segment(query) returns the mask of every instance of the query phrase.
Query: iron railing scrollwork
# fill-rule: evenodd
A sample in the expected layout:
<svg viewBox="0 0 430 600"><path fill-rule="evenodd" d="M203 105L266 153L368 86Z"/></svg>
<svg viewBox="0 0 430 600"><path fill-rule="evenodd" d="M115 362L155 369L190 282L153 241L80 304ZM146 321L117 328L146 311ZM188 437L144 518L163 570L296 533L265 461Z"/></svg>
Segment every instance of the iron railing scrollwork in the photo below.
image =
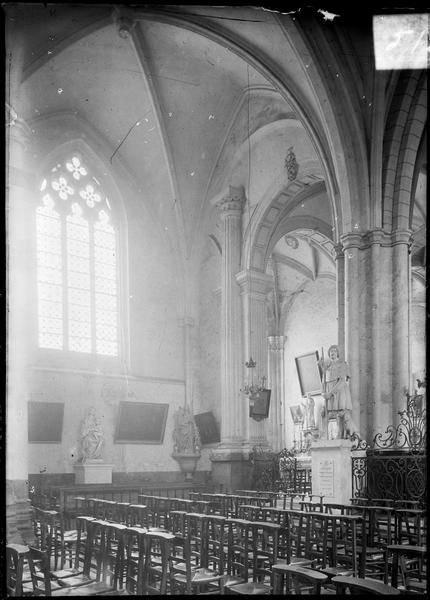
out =
<svg viewBox="0 0 430 600"><path fill-rule="evenodd" d="M427 464L426 447L426 415L425 396L417 394L413 395L406 394L406 409L398 412L400 419L399 425L389 425L384 432L376 433L370 445L356 435L351 450L365 450L367 455L359 457L352 455L352 473L353 497L388 498L399 500L416 500L424 504L426 503L426 468Z"/></svg>
<svg viewBox="0 0 430 600"><path fill-rule="evenodd" d="M400 422L397 426L389 425L384 433L377 433L373 441L373 449L379 449L383 450L394 449L404 449L412 453L422 452L426 446L426 408L424 405L424 397L420 395L411 396L407 393L407 407L404 411L399 411L400 418Z"/></svg>
<svg viewBox="0 0 430 600"><path fill-rule="evenodd" d="M353 496L354 498L363 497L367 496L367 456L357 457L352 456L352 482Z"/></svg>

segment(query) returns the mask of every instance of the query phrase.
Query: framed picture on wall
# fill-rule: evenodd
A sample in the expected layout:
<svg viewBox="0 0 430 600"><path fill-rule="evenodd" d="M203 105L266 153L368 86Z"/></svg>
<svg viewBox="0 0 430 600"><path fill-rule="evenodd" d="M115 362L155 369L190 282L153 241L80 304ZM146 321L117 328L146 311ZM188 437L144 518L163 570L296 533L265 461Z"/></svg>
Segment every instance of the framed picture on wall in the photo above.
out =
<svg viewBox="0 0 430 600"><path fill-rule="evenodd" d="M302 397L308 395L306 394L315 395L321 394L321 385L322 373L318 362L319 358L318 351L312 352L295 357L295 361L297 370Z"/></svg>
<svg viewBox="0 0 430 600"><path fill-rule="evenodd" d="M206 444L215 443L220 441L220 437L219 426L215 418L214 414L210 411L194 415L195 422L197 427L199 431L200 437L202 444Z"/></svg>
<svg viewBox="0 0 430 600"><path fill-rule="evenodd" d="M163 443L169 404L134 402L122 401L119 406L117 423L114 442L116 443L135 444L161 444Z"/></svg>
<svg viewBox="0 0 430 600"><path fill-rule="evenodd" d="M64 403L50 402L42 402L28 401L28 443L61 443L62 437L64 409Z"/></svg>

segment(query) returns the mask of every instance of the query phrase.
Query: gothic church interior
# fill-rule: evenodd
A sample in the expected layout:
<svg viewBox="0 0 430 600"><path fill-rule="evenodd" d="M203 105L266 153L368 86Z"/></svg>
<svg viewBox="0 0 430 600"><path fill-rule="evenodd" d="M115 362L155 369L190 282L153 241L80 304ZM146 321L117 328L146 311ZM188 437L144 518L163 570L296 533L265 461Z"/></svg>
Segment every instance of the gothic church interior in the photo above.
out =
<svg viewBox="0 0 430 600"><path fill-rule="evenodd" d="M178 413L210 417L208 438L187 449L197 457L192 480L237 489L248 486L250 452L257 447L278 452L297 441L291 408L305 400L296 358L319 357L334 343L348 366L353 418L361 438L367 441L396 422L407 398L425 378L426 270L426 68L422 65L376 68L371 14L350 21L342 15L332 18L313 8L286 14L257 7L21 3L5 7L7 71L7 230L8 355L6 464L8 529L25 540L30 490L74 485L82 462L82 422L95 412L104 444L90 453L110 469L113 485L184 481L176 426ZM246 385L258 385L271 391L268 418L250 419ZM322 396L312 390L318 419ZM35 419L44 433L33 432Z"/></svg>

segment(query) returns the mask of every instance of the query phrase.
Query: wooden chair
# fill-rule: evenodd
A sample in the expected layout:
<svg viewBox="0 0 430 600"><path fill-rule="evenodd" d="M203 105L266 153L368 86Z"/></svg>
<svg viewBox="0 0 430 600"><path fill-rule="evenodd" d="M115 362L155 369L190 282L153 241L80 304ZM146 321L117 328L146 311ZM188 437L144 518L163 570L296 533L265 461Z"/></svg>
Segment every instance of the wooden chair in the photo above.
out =
<svg viewBox="0 0 430 600"><path fill-rule="evenodd" d="M427 518L426 511L414 508L394 508L395 520L395 543L400 544L404 543L410 545L422 545L426 543L426 520Z"/></svg>
<svg viewBox="0 0 430 600"><path fill-rule="evenodd" d="M105 543L106 527L109 523L101 520L93 519L86 519L80 516L79 521L86 524L87 533L85 542L83 568L79 574L66 577L56 580L64 589L65 594L78 595L71 591L75 588L83 588L87 586L91 586L91 590L87 589L81 591L83 595L92 595L97 592L110 591L111 587L101 582L105 548Z"/></svg>
<svg viewBox="0 0 430 600"><path fill-rule="evenodd" d="M228 546L228 530L226 518L218 515L213 515L209 514L204 516L205 524L205 531L207 539L207 549L205 566L210 569L221 574L225 573L226 569Z"/></svg>
<svg viewBox="0 0 430 600"><path fill-rule="evenodd" d="M169 560L172 553L173 544L175 541L175 536L166 532L147 532L144 537L144 568L143 591L143 595L163 595L167 594L169 575Z"/></svg>
<svg viewBox="0 0 430 600"><path fill-rule="evenodd" d="M211 573L220 575L219 567L223 564L216 560L216 556L214 553L214 540L212 537L212 563L217 563L214 570L209 568L209 527L211 524L211 534L216 536L217 533L215 523L208 515L196 513L187 513L186 518L187 529L186 536L189 541L190 547L190 557L192 566L196 568L206 569L208 577Z"/></svg>
<svg viewBox="0 0 430 600"><path fill-rule="evenodd" d="M286 509L279 512L280 519L279 522L280 526L278 548L278 559L274 567L279 568L283 565L292 563L306 567L312 566L314 562L309 556L308 552L309 542L309 535L308 531L310 514L304 511L297 511Z"/></svg>
<svg viewBox="0 0 430 600"><path fill-rule="evenodd" d="M253 522L240 519L227 519L229 544L228 545L227 574L225 580L225 587L228 594L253 595L265 595L271 593L271 587L262 581L258 581L257 570L260 566L257 560L256 550L257 546L254 536L255 531ZM260 557L264 560L265 556ZM250 574L252 578L250 582Z"/></svg>
<svg viewBox="0 0 430 600"><path fill-rule="evenodd" d="M300 500L299 504L300 508L300 510L304 510L310 512L324 512L324 506L322 502L315 501L309 500Z"/></svg>
<svg viewBox="0 0 430 600"><path fill-rule="evenodd" d="M30 568L33 587L33 595L59 595L63 597L73 596L114 595L121 594L122 590L117 585L122 582L123 562L123 553L122 530L126 528L119 524L104 522L93 520L90 528L99 529L100 537L104 541L96 551L95 578L91 577L92 555L97 547L95 530L87 538L87 548L93 543L92 552L87 551L83 577L78 580L74 586L52 588L50 578L48 554L42 551L30 549ZM59 580L63 585L66 580ZM35 566L36 561L38 565L37 570ZM66 581L71 582L72 577ZM116 544L112 544L115 539Z"/></svg>
<svg viewBox="0 0 430 600"><path fill-rule="evenodd" d="M115 583L116 590L108 593L105 595L115 595L115 593L121 595L143 595L143 589L144 548L144 537L147 532L147 529L136 527L126 527L123 531L123 542L124 546L123 563L123 569L117 571L117 579Z"/></svg>
<svg viewBox="0 0 430 600"><path fill-rule="evenodd" d="M333 589L331 583L333 578L337 576L364 576L365 558L365 554L358 554L357 547L358 549L357 533L361 527L363 520L361 516L355 515L333 515L327 514L323 516L326 520L326 532L327 530L325 549L322 554L321 561L317 567L319 571L329 578L325 586L327 590Z"/></svg>
<svg viewBox="0 0 430 600"><path fill-rule="evenodd" d="M49 558L48 552L31 547L29 548L28 563L28 569L30 576L30 581L24 585L23 595L36 596L51 596L62 595L62 589L56 581L52 581L51 578Z"/></svg>
<svg viewBox="0 0 430 600"><path fill-rule="evenodd" d="M50 571L51 578L57 581L75 576L81 576L83 573L85 554L86 538L87 540L88 523L93 521L95 518L87 516L81 515L76 517L76 524L77 528L76 543L74 547L74 557L73 566L56 569ZM48 552L48 556L50 556L50 552Z"/></svg>
<svg viewBox="0 0 430 600"><path fill-rule="evenodd" d="M126 525L133 527L139 527L143 528L148 526L148 512L146 504L130 504L127 508Z"/></svg>
<svg viewBox="0 0 430 600"><path fill-rule="evenodd" d="M427 591L427 567L426 563L427 551L427 546L421 546L401 544L394 544L387 547L388 556L393 556L392 564L391 581L391 585L395 588L399 588L399 573L401 576L401 586L404 591L410 592L423 593Z"/></svg>
<svg viewBox="0 0 430 600"><path fill-rule="evenodd" d="M304 511L287 510L288 519L285 525L288 529L289 539L289 554L287 562L291 562L305 566L310 564L313 562L309 557L307 552L309 540L308 535L308 529L310 518L308 513Z"/></svg>
<svg viewBox="0 0 430 600"><path fill-rule="evenodd" d="M30 551L28 546L16 544L7 544L6 549L6 590L8 596L23 596L23 582L24 562Z"/></svg>
<svg viewBox="0 0 430 600"><path fill-rule="evenodd" d="M248 555L248 567L251 566L252 570L252 581L248 581L234 585L229 586L230 593L244 595L266 595L272 593L272 568L277 559L278 553L278 543L280 524L265 522L252 522L251 527L252 550Z"/></svg>
<svg viewBox="0 0 430 600"><path fill-rule="evenodd" d="M129 502L113 501L112 505L111 518L105 520L111 520L118 523L125 524L127 519L128 513L128 508L131 504Z"/></svg>
<svg viewBox="0 0 430 600"><path fill-rule="evenodd" d="M332 516L319 512L309 512L308 522L306 534L306 558L312 561L313 568L323 568L327 566L328 552L328 539L329 533L331 534L334 526Z"/></svg>
<svg viewBox="0 0 430 600"><path fill-rule="evenodd" d="M332 579L332 583L336 586L336 594L341 595L345 595L347 590L352 594L354 593L363 595L400 595L401 592L395 588L382 582L369 578L363 578L347 576L337 576Z"/></svg>
<svg viewBox="0 0 430 600"><path fill-rule="evenodd" d="M125 562L125 534L127 527L120 523L108 523L105 527L105 536L103 554L102 581L107 582L109 579L109 584L116 590L122 588Z"/></svg>
<svg viewBox="0 0 430 600"><path fill-rule="evenodd" d="M351 509L351 505L344 504L338 503L325 503L323 504L324 512L328 514L339 515L343 515L350 514L354 511Z"/></svg>
<svg viewBox="0 0 430 600"><path fill-rule="evenodd" d="M294 564L284 565L283 570L277 570L273 572L273 595L287 595L293 593L300 595L305 592L320 596L322 585L328 581L328 576L319 571Z"/></svg>
<svg viewBox="0 0 430 600"><path fill-rule="evenodd" d="M227 533L227 562L226 567L225 588L229 594L233 586L248 582L249 572L249 555L252 550L252 522L239 519L226 519Z"/></svg>
<svg viewBox="0 0 430 600"><path fill-rule="evenodd" d="M187 512L182 510L174 510L170 511L169 520L169 532L180 538L185 538L187 531Z"/></svg>
<svg viewBox="0 0 430 600"><path fill-rule="evenodd" d="M253 521L263 520L262 515L263 514L262 509L260 506L244 504L240 504L238 507L238 511L237 518L246 520Z"/></svg>
<svg viewBox="0 0 430 600"><path fill-rule="evenodd" d="M358 554L365 554L365 575L372 578L378 578L383 579L384 583L388 584L388 561L386 560L387 546L393 543L394 539L395 526L394 511L393 507L366 505L364 512L367 536L362 536L361 543L358 548Z"/></svg>

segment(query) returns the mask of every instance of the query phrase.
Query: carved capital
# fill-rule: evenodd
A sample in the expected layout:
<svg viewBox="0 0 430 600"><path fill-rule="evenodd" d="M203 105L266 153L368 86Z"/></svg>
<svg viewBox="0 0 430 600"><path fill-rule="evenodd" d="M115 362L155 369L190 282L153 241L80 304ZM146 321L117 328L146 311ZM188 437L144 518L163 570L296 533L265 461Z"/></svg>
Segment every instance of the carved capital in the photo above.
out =
<svg viewBox="0 0 430 600"><path fill-rule="evenodd" d="M341 236L341 241L343 245L344 250L354 248L360 248L361 246L362 241L362 237L360 233L350 232L346 233Z"/></svg>
<svg viewBox="0 0 430 600"><path fill-rule="evenodd" d="M404 244L410 247L412 243L412 234L411 230L396 230L390 233L381 229L374 229L363 233L351 232L345 234L341 236L341 245L344 250L355 248L362 250L369 248L374 245L379 245L385 247L392 247L400 244ZM336 253L337 251L337 247L335 247Z"/></svg>
<svg viewBox="0 0 430 600"><path fill-rule="evenodd" d="M179 322L180 326L188 327L192 327L195 325L195 321L193 317L189 316L185 316L185 317L179 319Z"/></svg>
<svg viewBox="0 0 430 600"><path fill-rule="evenodd" d="M409 247L411 246L413 239L411 230L394 230L391 235L392 239L392 245L405 244Z"/></svg>
<svg viewBox="0 0 430 600"><path fill-rule="evenodd" d="M229 191L221 200L217 205L218 209L219 209L221 218L226 218L231 216L240 217L242 213L243 207L246 201L244 189L242 186L240 187L229 186Z"/></svg>
<svg viewBox="0 0 430 600"><path fill-rule="evenodd" d="M241 290L241 294L250 294L252 297L261 299L262 301L266 301L266 295L273 284L272 278L264 272L252 269L250 270L245 270L237 273L236 278Z"/></svg>
<svg viewBox="0 0 430 600"><path fill-rule="evenodd" d="M284 349L285 336L269 336L268 338L269 350L278 353L283 351Z"/></svg>

